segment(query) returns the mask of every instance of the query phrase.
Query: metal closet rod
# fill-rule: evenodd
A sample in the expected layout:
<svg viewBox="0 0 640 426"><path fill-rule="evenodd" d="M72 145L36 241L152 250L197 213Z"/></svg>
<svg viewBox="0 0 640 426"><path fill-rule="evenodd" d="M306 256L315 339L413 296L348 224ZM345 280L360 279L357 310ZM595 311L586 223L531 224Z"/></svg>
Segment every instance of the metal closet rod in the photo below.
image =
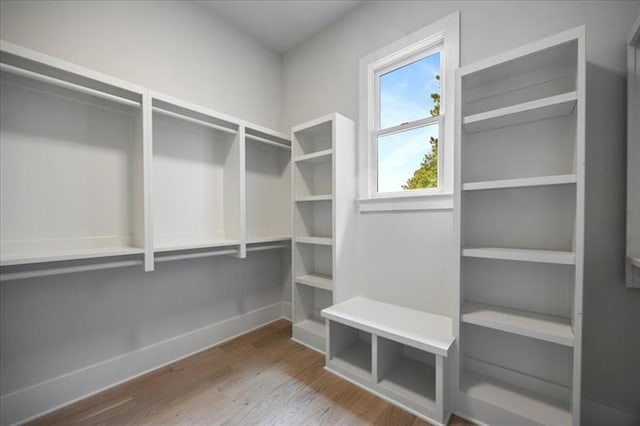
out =
<svg viewBox="0 0 640 426"><path fill-rule="evenodd" d="M167 110L159 107L152 107L153 111L158 113L185 121L200 125L217 130L230 134L234 135L238 133L238 130L222 126L202 120L190 117L186 115Z"/></svg>
<svg viewBox="0 0 640 426"><path fill-rule="evenodd" d="M162 256L155 256L155 262L164 262L177 260L190 259L196 258L209 257L221 255L234 255L238 254L238 249L230 249L226 250L222 250L202 252L191 253L185 254L181 254Z"/></svg>
<svg viewBox="0 0 640 426"><path fill-rule="evenodd" d="M132 100L91 88L35 72L4 63L0 63L0 70L50 84L93 96L130 106L137 107L141 107L141 102Z"/></svg>
<svg viewBox="0 0 640 426"><path fill-rule="evenodd" d="M247 252L256 251L268 250L275 249L280 249L289 248L289 246L281 244L276 244L278 245L270 245L251 247L247 247L246 250Z"/></svg>

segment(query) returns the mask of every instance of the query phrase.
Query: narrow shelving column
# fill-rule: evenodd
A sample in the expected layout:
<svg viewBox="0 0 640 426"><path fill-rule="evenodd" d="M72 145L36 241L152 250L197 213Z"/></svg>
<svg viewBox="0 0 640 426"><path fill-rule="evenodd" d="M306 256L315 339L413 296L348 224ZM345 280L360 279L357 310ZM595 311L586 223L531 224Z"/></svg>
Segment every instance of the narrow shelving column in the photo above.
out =
<svg viewBox="0 0 640 426"><path fill-rule="evenodd" d="M580 395L584 203L585 58L584 29L580 27L461 68L458 72L456 155L456 200L455 217L460 240L458 304L453 326L459 343L454 359L454 383L457 411L487 424L529 424L580 425Z"/></svg>
<svg viewBox="0 0 640 426"><path fill-rule="evenodd" d="M292 290L293 312L293 339L318 351L325 351L325 326L320 311L336 302L340 296L334 293L334 283L338 280L353 280L354 262L348 261L354 252L352 248L354 242L352 220L355 213L355 132L353 122L338 114L332 114L292 128L293 160L293 253L292 257L294 282Z"/></svg>

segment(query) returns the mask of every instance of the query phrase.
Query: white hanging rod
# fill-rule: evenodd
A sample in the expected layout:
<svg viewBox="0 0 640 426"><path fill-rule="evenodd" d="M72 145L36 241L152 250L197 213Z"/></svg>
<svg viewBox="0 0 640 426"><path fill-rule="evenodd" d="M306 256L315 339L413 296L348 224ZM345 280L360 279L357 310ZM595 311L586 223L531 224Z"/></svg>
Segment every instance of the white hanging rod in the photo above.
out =
<svg viewBox="0 0 640 426"><path fill-rule="evenodd" d="M276 244L278 245L268 245L251 247L247 247L246 250L247 252L256 251L267 250L276 249L280 249L289 248L289 246L281 244Z"/></svg>
<svg viewBox="0 0 640 426"><path fill-rule="evenodd" d="M53 77L27 70L1 62L0 66L0 70L50 84L93 96L112 101L129 106L140 107L141 103L137 101L132 100L100 91Z"/></svg>
<svg viewBox="0 0 640 426"><path fill-rule="evenodd" d="M0 281L4 281L25 279L45 276L67 274L71 273L117 268L141 265L143 264L143 260L130 260L128 261L124 261L108 262L84 265L72 266L56 268L50 268L38 270L28 271L0 274Z"/></svg>
<svg viewBox="0 0 640 426"><path fill-rule="evenodd" d="M203 252L190 253L186 254L182 254L163 256L156 256L154 260L157 262L162 262L178 260L190 259L223 255L234 255L238 254L238 249L232 249L230 250L223 250Z"/></svg>
<svg viewBox="0 0 640 426"><path fill-rule="evenodd" d="M248 134L246 134L246 138L249 139L260 142L270 145L289 150L291 146L278 142L274 141L264 138Z"/></svg>
<svg viewBox="0 0 640 426"><path fill-rule="evenodd" d="M205 121L190 117L183 114L177 113L163 109L159 107L153 107L152 110L158 113L185 121L200 125L234 135L237 134L237 130L228 128Z"/></svg>

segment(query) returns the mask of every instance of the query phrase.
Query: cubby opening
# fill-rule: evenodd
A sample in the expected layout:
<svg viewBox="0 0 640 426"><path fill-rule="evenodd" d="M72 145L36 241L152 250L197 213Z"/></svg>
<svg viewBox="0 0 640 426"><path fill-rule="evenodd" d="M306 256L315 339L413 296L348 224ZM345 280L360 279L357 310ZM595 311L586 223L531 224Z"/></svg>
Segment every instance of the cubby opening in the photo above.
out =
<svg viewBox="0 0 640 426"><path fill-rule="evenodd" d="M371 334L343 324L334 321L330 321L330 341L328 358L330 363L337 364L352 373L367 379L372 379L372 338Z"/></svg>
<svg viewBox="0 0 640 426"><path fill-rule="evenodd" d="M465 212L462 219L464 245L471 247L496 247L520 249L552 250L572 252L574 244L576 197L575 185L555 185L553 186L520 188L485 191L472 191L463 193L463 201Z"/></svg>
<svg viewBox="0 0 640 426"><path fill-rule="evenodd" d="M435 355L385 338L377 337L377 344L377 376L377 380L382 388L394 394L411 402L434 409L436 404L435 375Z"/></svg>
<svg viewBox="0 0 640 426"><path fill-rule="evenodd" d="M570 401L571 396L573 361L573 349L568 347L473 325L464 324L461 328L462 336L461 379L460 390L474 397L544 424L571 425Z"/></svg>
<svg viewBox="0 0 640 426"><path fill-rule="evenodd" d="M333 136L332 131L332 121L328 121L297 131L293 133L294 149L294 153L295 157L298 157L332 149L332 140Z"/></svg>
<svg viewBox="0 0 640 426"><path fill-rule="evenodd" d="M295 315L294 329L302 331L320 340L324 340L325 330L325 321L322 317L320 311L333 304L332 296L332 292L320 288L301 285L296 283L294 293L294 317Z"/></svg>
<svg viewBox="0 0 640 426"><path fill-rule="evenodd" d="M332 202L329 200L323 200L324 201L300 202L296 203L294 210L294 218L296 230L296 235L301 236L332 238L333 234L332 225Z"/></svg>
<svg viewBox="0 0 640 426"><path fill-rule="evenodd" d="M330 160L317 163L301 162L297 163L294 173L294 178L296 182L296 192L295 196L296 200L303 200L307 197L330 195L333 193L332 182L332 164Z"/></svg>
<svg viewBox="0 0 640 426"><path fill-rule="evenodd" d="M230 125L227 131L154 111L153 118L153 168L154 246L156 251L211 247L239 243L240 230L239 145L237 134Z"/></svg>
<svg viewBox="0 0 640 426"><path fill-rule="evenodd" d="M139 254L144 252L143 152L141 96L122 90L117 95L127 96L120 102L110 98L111 94L96 96L84 91L84 85L77 90L4 71L0 73L1 92L0 154L1 258L2 265L9 265L110 256ZM73 84L92 82L104 89L98 82L77 77ZM70 79L76 75L58 75ZM3 55L3 62L12 55Z"/></svg>
<svg viewBox="0 0 640 426"><path fill-rule="evenodd" d="M246 201L247 223L247 240L250 242L271 237L276 238L291 236L291 217L290 213L291 197L291 179L290 172L291 154L290 150L247 137L246 142Z"/></svg>

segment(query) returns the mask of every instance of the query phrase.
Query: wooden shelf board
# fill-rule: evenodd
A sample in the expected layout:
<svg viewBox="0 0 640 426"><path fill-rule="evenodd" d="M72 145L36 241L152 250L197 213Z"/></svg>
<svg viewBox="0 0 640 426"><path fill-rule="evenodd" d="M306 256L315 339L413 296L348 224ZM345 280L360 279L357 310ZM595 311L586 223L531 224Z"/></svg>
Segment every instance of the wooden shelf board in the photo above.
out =
<svg viewBox="0 0 640 426"><path fill-rule="evenodd" d="M330 160L333 153L333 149L326 149L324 150L318 151L296 157L295 162L317 163L328 161Z"/></svg>
<svg viewBox="0 0 640 426"><path fill-rule="evenodd" d="M468 395L516 414L542 424L555 425L571 425L572 421L570 409L567 403L506 383L488 376L465 370L462 375L460 390Z"/></svg>
<svg viewBox="0 0 640 426"><path fill-rule="evenodd" d="M571 324L567 318L508 308L493 305L471 302L465 302L462 308L461 319L464 323L473 324L506 332L563 345L573 347L574 336Z"/></svg>
<svg viewBox="0 0 640 426"><path fill-rule="evenodd" d="M299 236L301 237L295 237L295 242L300 243L308 244L321 245L332 246L333 242L332 238L320 237L305 237Z"/></svg>
<svg viewBox="0 0 640 426"><path fill-rule="evenodd" d="M300 197L296 198L295 202L304 202L323 201L329 201L333 200L333 195L331 194L323 194L321 195L316 195Z"/></svg>
<svg viewBox="0 0 640 426"><path fill-rule="evenodd" d="M574 109L577 99L576 91L567 93L497 109L464 117L463 122L463 128L468 133L473 133L485 131L551 118L558 117L570 114Z"/></svg>
<svg viewBox="0 0 640 426"><path fill-rule="evenodd" d="M264 243L271 242L290 241L292 237L289 235L276 235L272 236L264 236L248 237L246 242L249 244Z"/></svg>
<svg viewBox="0 0 640 426"><path fill-rule="evenodd" d="M446 357L454 340L452 329L452 320L446 317L412 309L360 297L356 297L322 310L322 314L325 318L413 347Z"/></svg>
<svg viewBox="0 0 640 426"><path fill-rule="evenodd" d="M547 250L521 249L486 247L464 247L461 254L465 257L469 257L508 260L534 262L542 263L561 264L571 265L575 264L575 255L571 252Z"/></svg>
<svg viewBox="0 0 640 426"><path fill-rule="evenodd" d="M5 266L52 262L77 260L107 257L126 256L140 254L144 254L144 249L129 247L110 247L108 248L69 250L65 250L24 254L6 255L4 252L0 260L0 266Z"/></svg>
<svg viewBox="0 0 640 426"><path fill-rule="evenodd" d="M561 175L545 176L522 178L474 182L464 183L462 188L464 191L483 190L525 187L544 186L570 184L575 184L577 180L576 174L567 174L565 175Z"/></svg>
<svg viewBox="0 0 640 426"><path fill-rule="evenodd" d="M379 383L382 388L401 396L420 405L425 406L433 410L436 408L435 383L436 379L435 367L419 361L406 357L402 357L395 361L389 370L384 375Z"/></svg>
<svg viewBox="0 0 640 426"><path fill-rule="evenodd" d="M310 319L305 319L294 324L294 327L300 328L308 333L315 335L324 339L325 331L325 325L321 322Z"/></svg>
<svg viewBox="0 0 640 426"><path fill-rule="evenodd" d="M309 274L296 277L295 281L299 284L305 285L330 291L334 290L333 289L333 281L331 276L319 274Z"/></svg>
<svg viewBox="0 0 640 426"><path fill-rule="evenodd" d="M212 240L210 241L195 241L182 243L164 244L156 244L154 247L154 252L158 253L182 250L199 249L220 247L240 245L240 241L236 240Z"/></svg>
<svg viewBox="0 0 640 426"><path fill-rule="evenodd" d="M290 151L292 146L277 141L261 137L248 134L245 134L245 139L249 141L252 141L260 143Z"/></svg>

